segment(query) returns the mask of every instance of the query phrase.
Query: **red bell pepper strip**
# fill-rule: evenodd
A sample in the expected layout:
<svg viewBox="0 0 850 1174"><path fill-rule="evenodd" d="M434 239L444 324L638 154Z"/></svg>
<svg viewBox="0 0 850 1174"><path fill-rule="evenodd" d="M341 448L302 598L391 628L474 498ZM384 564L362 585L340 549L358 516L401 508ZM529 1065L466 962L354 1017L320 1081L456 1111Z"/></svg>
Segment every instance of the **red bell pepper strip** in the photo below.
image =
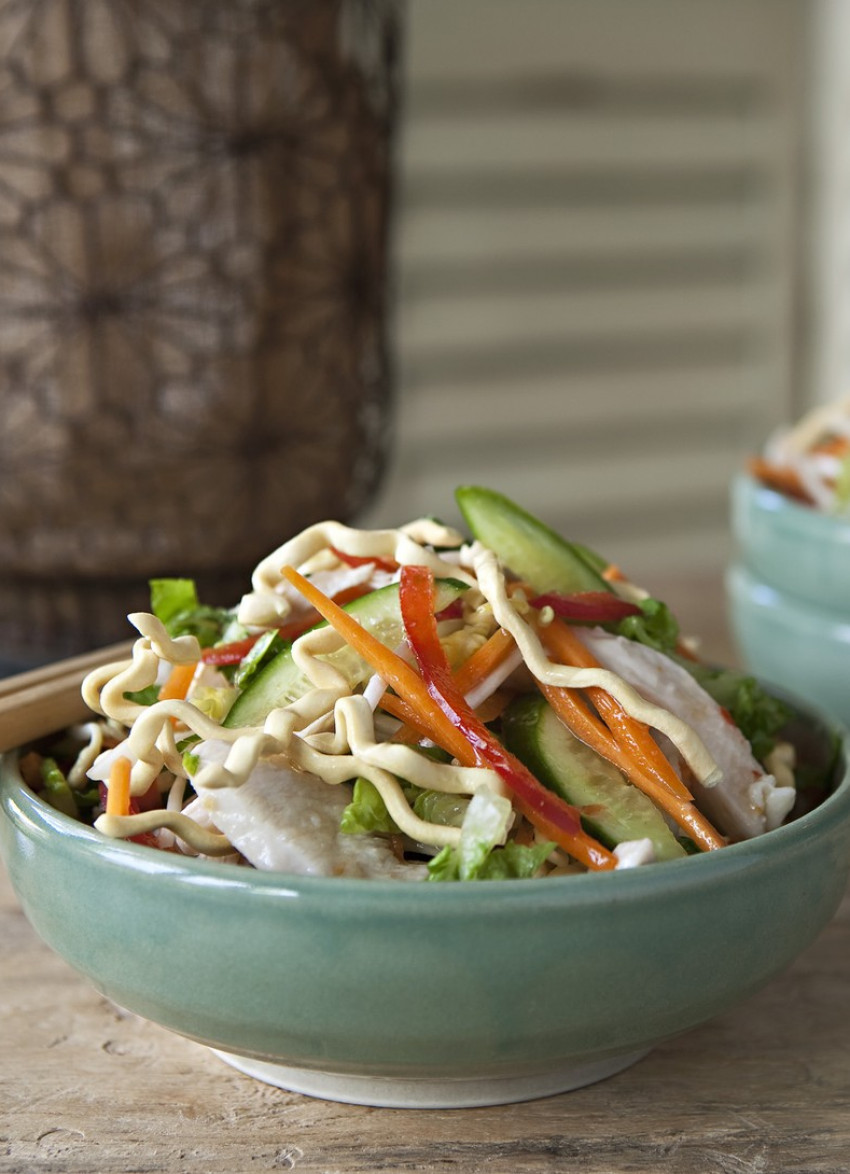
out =
<svg viewBox="0 0 850 1174"><path fill-rule="evenodd" d="M368 663L414 709L417 722L434 742L448 751L465 766L485 765L497 769L486 757L487 749L524 792L524 797L514 793L514 804L545 836L559 844L593 869L611 869L617 864L614 855L585 834L578 824L577 812L552 792L548 791L483 728L483 738L477 736L473 742L452 714L441 707L418 672L394 652L383 645L370 633L292 567L284 567L280 571ZM468 725L470 732L475 733L472 723Z"/></svg>
<svg viewBox="0 0 850 1174"><path fill-rule="evenodd" d="M260 633L241 640L206 648L202 650L201 658L204 664L219 666L238 664L251 650L259 638Z"/></svg>
<svg viewBox="0 0 850 1174"><path fill-rule="evenodd" d="M238 665L250 651L263 633L257 633L244 639L202 649L201 658L203 663L216 666ZM321 621L322 617L317 611L313 610L277 628L278 635L285 641L292 641ZM333 598L341 606L368 593L372 589L365 585L355 585L337 593Z"/></svg>
<svg viewBox="0 0 850 1174"><path fill-rule="evenodd" d="M578 622L605 624L618 621L629 616L641 614L641 609L635 604L621 598L610 592L600 591L588 591L570 594L550 592L536 596L529 601L532 606L538 609L550 607L555 614L561 618Z"/></svg>
<svg viewBox="0 0 850 1174"><path fill-rule="evenodd" d="M516 804L527 818L563 847L568 853L594 869L611 869L617 861L612 853L587 834L581 826L579 810L543 786L529 770L499 742L468 705L457 687L439 638L433 611L434 579L430 569L422 566L403 566L400 583L400 607L406 635L431 698L471 744L477 764L495 770L511 790Z"/></svg>
<svg viewBox="0 0 850 1174"><path fill-rule="evenodd" d="M463 599L456 599L446 606L442 611L438 613L436 617L438 621L457 619L462 618L463 614Z"/></svg>
<svg viewBox="0 0 850 1174"><path fill-rule="evenodd" d="M342 562L346 565L354 568L372 564L378 569L391 573L398 571L398 563L393 559L380 556L358 556L349 554L331 546L332 553Z"/></svg>

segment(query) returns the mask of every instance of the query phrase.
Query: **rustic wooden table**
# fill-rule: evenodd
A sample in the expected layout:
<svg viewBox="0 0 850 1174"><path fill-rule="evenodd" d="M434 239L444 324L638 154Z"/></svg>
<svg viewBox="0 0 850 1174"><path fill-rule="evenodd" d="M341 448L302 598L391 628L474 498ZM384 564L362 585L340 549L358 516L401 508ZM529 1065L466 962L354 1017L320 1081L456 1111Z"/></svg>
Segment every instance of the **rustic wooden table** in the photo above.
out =
<svg viewBox="0 0 850 1174"><path fill-rule="evenodd" d="M398 1171L521 1174L546 1171L621 1174L846 1174L850 1169L850 896L819 939L782 975L742 1005L685 1036L659 1047L634 1068L587 1089L524 1104L477 1110L433 1111L382 1110L322 1102L265 1086L235 1072L204 1049L114 1007L51 953L31 931L4 875L0 871L0 1174L118 1174L134 1172L209 1174L291 1170L304 1174ZM710 629L705 650L722 654L725 636L719 623Z"/></svg>
<svg viewBox="0 0 850 1174"><path fill-rule="evenodd" d="M497 1108L445 1111L382 1110L322 1102L271 1088L240 1075L201 1047L115 1008L40 943L26 921L4 877L0 881L0 1166L1 1174L120 1174L127 1171L208 1174L295 1170L302 1174L348 1174L382 1171L460 1171L464 1174L529 1174L551 1170L597 1174L845 1174L850 1168L850 897L819 939L781 976L745 1004L688 1035L661 1046L632 1069L589 1088L533 1102Z"/></svg>

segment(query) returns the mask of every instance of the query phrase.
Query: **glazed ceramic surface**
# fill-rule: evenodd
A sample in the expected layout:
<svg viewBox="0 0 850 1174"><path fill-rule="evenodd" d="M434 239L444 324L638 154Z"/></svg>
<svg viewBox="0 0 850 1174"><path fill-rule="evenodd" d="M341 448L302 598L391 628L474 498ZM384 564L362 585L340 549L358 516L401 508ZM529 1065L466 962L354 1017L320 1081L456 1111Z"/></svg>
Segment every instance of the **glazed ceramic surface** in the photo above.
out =
<svg viewBox="0 0 850 1174"><path fill-rule="evenodd" d="M743 660L764 680L794 691L845 724L850 723L850 610L846 615L802 600L757 577L739 563L729 569L726 580L732 630Z"/></svg>
<svg viewBox="0 0 850 1174"><path fill-rule="evenodd" d="M751 477L742 475L733 482L731 498L732 528L742 562L753 575L773 587L817 606L844 613L850 624L850 519L835 517L798 503L760 484Z"/></svg>
<svg viewBox="0 0 850 1174"><path fill-rule="evenodd" d="M727 573L727 595L731 628L743 661L756 675L813 702L845 724L850 722L850 520L835 517L797 503L743 475L734 482L732 490L732 525L737 547L737 560Z"/></svg>
<svg viewBox="0 0 850 1174"><path fill-rule="evenodd" d="M102 992L124 1007L209 1046L248 1073L297 1091L368 1104L437 1107L500 1103L558 1092L611 1074L638 1059L657 1042L698 1025L752 992L784 968L832 916L845 887L850 853L850 782L845 778L825 803L791 825L721 851L623 872L539 880L447 885L294 877L190 859L108 839L51 809L23 785L12 756L2 762L0 848L25 913L43 939Z"/></svg>

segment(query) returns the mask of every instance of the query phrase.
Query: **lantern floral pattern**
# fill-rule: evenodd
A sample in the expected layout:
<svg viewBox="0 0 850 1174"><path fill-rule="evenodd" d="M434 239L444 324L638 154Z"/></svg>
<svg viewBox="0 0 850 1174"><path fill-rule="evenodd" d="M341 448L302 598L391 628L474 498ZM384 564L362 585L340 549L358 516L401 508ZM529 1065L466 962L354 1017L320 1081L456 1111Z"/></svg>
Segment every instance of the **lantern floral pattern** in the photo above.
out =
<svg viewBox="0 0 850 1174"><path fill-rule="evenodd" d="M126 634L125 612L145 604L149 576L192 574L211 592L242 591L250 566L291 532L322 517L355 518L376 492L387 456L391 394L386 328L387 242L400 28L393 0L0 0L0 617L0 638L8 648L18 636L60 653Z"/></svg>

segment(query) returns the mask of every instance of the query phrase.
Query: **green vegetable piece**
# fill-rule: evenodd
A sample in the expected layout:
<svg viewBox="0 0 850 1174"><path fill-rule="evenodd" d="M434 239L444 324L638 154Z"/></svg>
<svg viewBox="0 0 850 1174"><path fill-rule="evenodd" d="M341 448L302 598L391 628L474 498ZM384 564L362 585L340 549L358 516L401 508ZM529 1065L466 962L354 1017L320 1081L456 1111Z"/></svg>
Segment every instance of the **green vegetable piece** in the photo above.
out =
<svg viewBox="0 0 850 1174"><path fill-rule="evenodd" d="M124 699L146 707L155 704L159 698L159 686L155 685L151 685L141 690L135 691L126 691L124 694Z"/></svg>
<svg viewBox="0 0 850 1174"><path fill-rule="evenodd" d="M629 616L619 621L616 627L617 634L646 645L666 654L673 652L677 647L680 629L678 622L666 604L654 598L648 598L639 602L641 615Z"/></svg>
<svg viewBox="0 0 850 1174"><path fill-rule="evenodd" d="M557 845L551 842L543 842L530 845L523 845L510 841L502 847L495 848L486 856L473 876L466 878L481 881L490 881L534 878ZM461 880L461 864L459 851L447 845L428 864L428 880L435 882L452 882Z"/></svg>
<svg viewBox="0 0 850 1174"><path fill-rule="evenodd" d="M431 790L421 790L413 803L413 811L420 818L428 822L445 826L461 826L469 804L468 796L447 793Z"/></svg>
<svg viewBox="0 0 850 1174"><path fill-rule="evenodd" d="M283 648L285 643L276 630L271 629L259 637L239 664L233 676L233 684L244 689L253 676L266 664L270 662Z"/></svg>
<svg viewBox="0 0 850 1174"><path fill-rule="evenodd" d="M542 783L581 810L583 826L609 848L625 841L649 838L652 842L656 859L664 860L682 856L684 851L661 813L647 796L627 781L621 772L574 736L561 721L541 695L527 694L514 700L502 716L502 737L509 750L518 756Z"/></svg>
<svg viewBox="0 0 850 1174"><path fill-rule="evenodd" d="M479 879L489 880L508 879L530 879L536 875L557 846L554 842L542 842L529 845L523 845L510 841L501 848L495 849L491 854L479 874Z"/></svg>
<svg viewBox="0 0 850 1174"><path fill-rule="evenodd" d="M792 712L789 706L780 699L766 692L755 677L730 669L719 669L683 657L676 659L717 703L728 711L732 719L750 743L755 758L762 763L775 746L778 734L790 719Z"/></svg>
<svg viewBox="0 0 850 1174"><path fill-rule="evenodd" d="M192 579L150 579L151 611L164 625L172 638L187 634L196 636L202 648L211 646L220 641L222 634L233 618L231 610L201 605L198 600L196 586Z"/></svg>
<svg viewBox="0 0 850 1174"><path fill-rule="evenodd" d="M340 822L340 829L344 834L398 833L399 829L390 815L380 793L373 783L359 776L354 783L352 800L343 811Z"/></svg>
<svg viewBox="0 0 850 1174"><path fill-rule="evenodd" d="M167 627L175 617L182 613L191 612L199 606L195 583L193 579L164 578L150 580L151 609L154 615Z"/></svg>
<svg viewBox="0 0 850 1174"><path fill-rule="evenodd" d="M835 485L835 499L837 512L846 512L850 506L850 456L845 456L841 463Z"/></svg>
<svg viewBox="0 0 850 1174"><path fill-rule="evenodd" d="M42 760L41 767L41 777L44 785L43 796L52 807L66 815L76 818L78 814L78 809L73 792L64 774L54 758L47 757Z"/></svg>
<svg viewBox="0 0 850 1174"><path fill-rule="evenodd" d="M434 882L452 882L460 880L458 852L447 844L428 863L428 880Z"/></svg>
<svg viewBox="0 0 850 1174"><path fill-rule="evenodd" d="M566 593L612 590L599 571L608 563L586 548L567 541L546 525L506 497L490 489L465 485L454 492L462 515L473 536L494 552L503 564L540 594L552 591Z"/></svg>

